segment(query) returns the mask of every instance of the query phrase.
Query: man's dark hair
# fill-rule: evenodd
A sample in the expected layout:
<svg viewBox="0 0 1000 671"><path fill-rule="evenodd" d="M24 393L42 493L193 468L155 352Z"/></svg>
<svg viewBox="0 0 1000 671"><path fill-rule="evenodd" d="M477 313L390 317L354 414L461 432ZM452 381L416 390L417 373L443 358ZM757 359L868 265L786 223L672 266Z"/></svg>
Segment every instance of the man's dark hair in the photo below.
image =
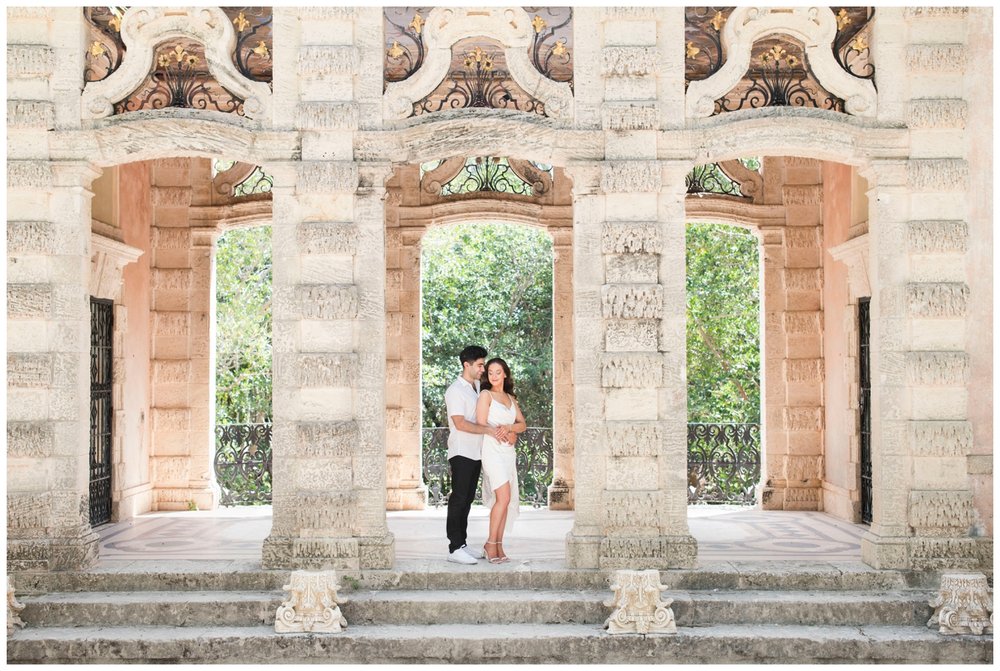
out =
<svg viewBox="0 0 1000 671"><path fill-rule="evenodd" d="M482 347L474 345L471 345L464 348L459 355L460 363L471 363L479 359L485 359L487 356L487 350Z"/></svg>

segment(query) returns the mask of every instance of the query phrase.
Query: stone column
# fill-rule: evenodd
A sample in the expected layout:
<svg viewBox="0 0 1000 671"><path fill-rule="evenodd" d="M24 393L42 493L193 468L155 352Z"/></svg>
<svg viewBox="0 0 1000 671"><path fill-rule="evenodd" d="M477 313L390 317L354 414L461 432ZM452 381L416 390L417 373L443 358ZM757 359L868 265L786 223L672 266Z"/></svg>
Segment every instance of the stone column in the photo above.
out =
<svg viewBox="0 0 1000 671"><path fill-rule="evenodd" d="M400 219L399 206L405 197L418 202L419 167L414 165L397 169L397 184L388 193L385 225L386 305L386 404L387 510L417 510L426 508L428 492L422 478L421 389L420 294L420 241L424 227L404 226Z"/></svg>
<svg viewBox="0 0 1000 671"><path fill-rule="evenodd" d="M219 503L219 490L214 481L213 457L214 453L214 399L210 393L214 374L211 336L212 308L212 261L214 229L193 229L190 215L191 199L191 159L175 158L155 161L152 168L153 241L152 252L152 403L153 427L151 461L155 508L159 510L214 509Z"/></svg>
<svg viewBox="0 0 1000 671"><path fill-rule="evenodd" d="M90 317L89 299L90 185L99 172L87 162L7 161L8 252L7 429L7 516L8 568L12 570L72 570L89 566L97 558L98 538L89 523Z"/></svg>
<svg viewBox="0 0 1000 671"><path fill-rule="evenodd" d="M970 292L968 268L970 195L970 165L966 159L965 102L952 98L970 60L966 43L968 9L943 7L941 11L903 10L910 42L905 45L906 72L925 83L908 101L907 124L910 128L911 158L905 161L876 161L869 171L874 214L870 228L872 276L873 449L874 519L870 532L862 540L863 559L877 568L962 569L992 564L992 541L983 537L970 483L968 455L974 442L969 399L970 360L969 325L970 304L981 299ZM973 99L979 90L958 89ZM924 18L934 16L933 28Z"/></svg>
<svg viewBox="0 0 1000 671"><path fill-rule="evenodd" d="M11 7L7 9L7 93L8 127L7 158L7 570L73 570L89 566L97 556L98 538L89 525L90 316L88 286L90 265L91 185L100 172L88 162L52 162L48 132L57 126L68 129L79 127L78 104L83 52L79 47L80 8Z"/></svg>
<svg viewBox="0 0 1000 671"><path fill-rule="evenodd" d="M574 446L573 423L573 391L574 387L573 362L573 266L572 230L558 229L553 234L553 303L554 307L553 356L553 481L548 490L548 503L551 510L574 510L574 477L573 460Z"/></svg>
<svg viewBox="0 0 1000 671"><path fill-rule="evenodd" d="M785 211L785 225L781 230L764 230L765 368L766 455L762 507L771 510L817 510L821 509L823 465L823 415L822 288L823 284L821 223L822 209L821 165L817 160L787 157L779 167L777 160L768 160L767 168L780 170L782 175L781 198Z"/></svg>

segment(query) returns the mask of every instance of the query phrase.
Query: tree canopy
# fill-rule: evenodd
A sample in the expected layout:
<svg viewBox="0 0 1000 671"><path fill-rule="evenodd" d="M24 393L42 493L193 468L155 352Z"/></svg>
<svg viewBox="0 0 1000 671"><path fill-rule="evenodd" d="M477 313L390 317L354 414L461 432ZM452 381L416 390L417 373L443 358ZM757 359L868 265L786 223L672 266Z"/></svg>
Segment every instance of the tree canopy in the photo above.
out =
<svg viewBox="0 0 1000 671"><path fill-rule="evenodd" d="M542 230L521 225L498 223L469 223L431 229L423 238L421 259L422 289L422 379L423 426L448 426L443 397L446 389L461 372L458 354L466 345L477 344L486 348L490 357L499 356L505 359L511 368L519 403L530 426L552 427L552 402L553 254L551 238Z"/></svg>
<svg viewBox="0 0 1000 671"><path fill-rule="evenodd" d="M271 307L272 285L271 230L270 225L229 231L218 239L216 255L216 422L220 424L269 422L271 418L272 367L271 340L272 328Z"/></svg>
<svg viewBox="0 0 1000 671"><path fill-rule="evenodd" d="M760 318L758 241L752 232L733 226L714 224L688 223L687 228L687 335L688 421L693 423L706 422L758 423L760 415Z"/></svg>

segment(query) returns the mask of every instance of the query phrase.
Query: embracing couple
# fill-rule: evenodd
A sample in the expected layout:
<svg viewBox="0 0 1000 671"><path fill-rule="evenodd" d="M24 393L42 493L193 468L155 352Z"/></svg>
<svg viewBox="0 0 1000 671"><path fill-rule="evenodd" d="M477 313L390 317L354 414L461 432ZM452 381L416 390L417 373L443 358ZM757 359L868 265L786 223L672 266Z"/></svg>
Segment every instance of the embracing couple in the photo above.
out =
<svg viewBox="0 0 1000 671"><path fill-rule="evenodd" d="M451 468L452 490L448 500L446 533L449 541L448 561L463 564L477 564L477 559L486 558L493 564L509 561L502 547L503 534L510 529L519 511L519 496L514 445L517 434L526 431L526 422L513 393L514 386L509 367L502 358L493 358L486 362L487 350L478 346L468 346L458 355L463 371L445 393L449 430L447 457ZM483 504L490 508L489 535L483 549L466 546L468 519L481 471L483 478Z"/></svg>

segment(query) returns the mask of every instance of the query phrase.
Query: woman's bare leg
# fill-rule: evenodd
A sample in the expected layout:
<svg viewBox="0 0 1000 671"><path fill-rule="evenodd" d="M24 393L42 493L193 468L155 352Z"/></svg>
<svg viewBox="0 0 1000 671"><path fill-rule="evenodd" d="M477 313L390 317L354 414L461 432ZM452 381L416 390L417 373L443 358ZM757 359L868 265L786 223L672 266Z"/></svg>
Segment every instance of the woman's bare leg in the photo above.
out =
<svg viewBox="0 0 1000 671"><path fill-rule="evenodd" d="M491 522L490 526L491 538L497 542L496 548L497 556L503 557L506 556L502 549L502 543L511 496L511 486L509 481L495 490L496 502L495 500L494 507L491 511ZM494 529L494 521L493 512L497 510L496 527Z"/></svg>
<svg viewBox="0 0 1000 671"><path fill-rule="evenodd" d="M508 482L494 490L495 500L490 512L489 533L488 541L492 543L499 543L502 539L508 506L510 499L510 484ZM488 546L488 554L492 549L492 558L499 556L499 545Z"/></svg>

